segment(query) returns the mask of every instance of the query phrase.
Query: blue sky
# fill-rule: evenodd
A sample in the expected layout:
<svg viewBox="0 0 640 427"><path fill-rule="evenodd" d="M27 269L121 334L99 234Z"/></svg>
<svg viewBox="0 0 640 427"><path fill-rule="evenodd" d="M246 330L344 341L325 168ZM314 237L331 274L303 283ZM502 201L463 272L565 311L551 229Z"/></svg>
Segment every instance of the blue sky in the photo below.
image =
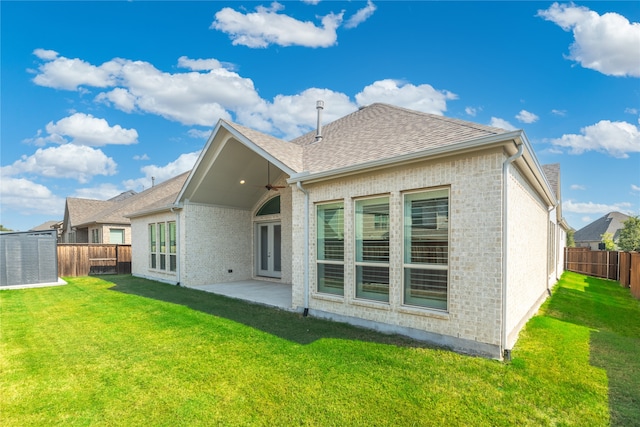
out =
<svg viewBox="0 0 640 427"><path fill-rule="evenodd" d="M611 211L640 215L640 2L434 2L426 1L146 2L1 2L0 223L13 230L27 230L48 220L63 219L65 197L107 199L129 189L140 191L151 186L151 176L159 182L191 168L217 120L224 118L288 140L314 128L316 99L325 100L324 119L329 122L376 101L510 129L524 129L541 163L561 163L563 213L575 230Z"/></svg>

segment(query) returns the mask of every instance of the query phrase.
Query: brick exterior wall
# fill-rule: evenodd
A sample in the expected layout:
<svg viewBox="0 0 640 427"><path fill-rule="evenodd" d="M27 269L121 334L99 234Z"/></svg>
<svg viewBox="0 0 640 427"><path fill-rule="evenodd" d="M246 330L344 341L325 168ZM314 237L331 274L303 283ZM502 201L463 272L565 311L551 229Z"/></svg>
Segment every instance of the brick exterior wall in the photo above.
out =
<svg viewBox="0 0 640 427"><path fill-rule="evenodd" d="M550 216L546 206L522 176L517 167L510 167L508 198L508 255L507 290L507 348L511 348L515 342L519 331L526 322L535 312L547 295L548 277L547 264L548 232Z"/></svg>
<svg viewBox="0 0 640 427"><path fill-rule="evenodd" d="M181 213L173 213L168 211L143 217L135 218L131 218L131 239L132 275L174 284L178 283L180 280L178 276L179 270L179 257L178 260L178 271L172 272L167 270L153 269L150 266L150 251L149 224L154 223L176 221L176 223L182 222L182 219L178 220L178 216L182 217ZM180 227L179 225L176 232L180 233ZM180 244L178 244L178 250L180 250Z"/></svg>
<svg viewBox="0 0 640 427"><path fill-rule="evenodd" d="M447 341L452 336L458 344L477 342L484 351L499 354L501 305L502 186L502 163L505 157L501 148L472 155L437 161L417 163L365 175L356 175L318 184L310 184L305 187L310 192L310 249L309 280L311 291L309 307L312 311L332 314L345 319L364 319L377 325L384 324L412 330L426 331ZM448 312L402 306L403 191L450 187L450 243ZM389 304L355 299L354 236L354 198L373 195L387 195L390 200L390 288ZM331 296L315 292L316 286L316 202L344 201L345 245L345 297ZM302 307L304 295L303 256L304 241L303 194L295 190L293 200L294 216L293 221L294 247L301 249L293 253L293 305ZM546 223L542 231L543 239L546 232Z"/></svg>

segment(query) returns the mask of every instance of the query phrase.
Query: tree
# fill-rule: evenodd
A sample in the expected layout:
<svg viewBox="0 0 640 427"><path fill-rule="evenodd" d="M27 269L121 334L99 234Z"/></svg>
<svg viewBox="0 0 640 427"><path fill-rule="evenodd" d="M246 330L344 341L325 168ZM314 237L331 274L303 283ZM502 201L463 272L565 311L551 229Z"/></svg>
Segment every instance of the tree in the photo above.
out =
<svg viewBox="0 0 640 427"><path fill-rule="evenodd" d="M571 229L567 231L566 238L566 246L569 247L575 247L575 239L574 241L575 230Z"/></svg>
<svg viewBox="0 0 640 427"><path fill-rule="evenodd" d="M623 222L624 226L620 231L618 242L619 248L624 251L640 251L640 216L632 217Z"/></svg>
<svg viewBox="0 0 640 427"><path fill-rule="evenodd" d="M610 251L611 251L615 250L616 246L616 245L613 239L613 234L611 233L605 233L601 235L601 241L605 246L605 250Z"/></svg>
<svg viewBox="0 0 640 427"><path fill-rule="evenodd" d="M5 227L1 224L0 225L0 232L5 232L5 231L7 232L12 231L12 230Z"/></svg>

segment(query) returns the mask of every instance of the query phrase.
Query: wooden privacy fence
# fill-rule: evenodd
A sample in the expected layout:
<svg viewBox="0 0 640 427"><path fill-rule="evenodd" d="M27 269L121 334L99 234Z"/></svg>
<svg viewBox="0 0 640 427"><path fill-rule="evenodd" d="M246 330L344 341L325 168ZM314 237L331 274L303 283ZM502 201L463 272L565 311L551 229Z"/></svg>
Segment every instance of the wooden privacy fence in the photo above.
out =
<svg viewBox="0 0 640 427"><path fill-rule="evenodd" d="M605 278L617 281L622 285L630 288L632 295L636 298L640 299L640 253L634 252L600 251L593 251L588 248L565 248L565 270L571 271L591 276Z"/></svg>
<svg viewBox="0 0 640 427"><path fill-rule="evenodd" d="M69 276L81 276L105 274L131 274L131 245L97 244L58 244L57 248L58 262L58 275L62 277Z"/></svg>

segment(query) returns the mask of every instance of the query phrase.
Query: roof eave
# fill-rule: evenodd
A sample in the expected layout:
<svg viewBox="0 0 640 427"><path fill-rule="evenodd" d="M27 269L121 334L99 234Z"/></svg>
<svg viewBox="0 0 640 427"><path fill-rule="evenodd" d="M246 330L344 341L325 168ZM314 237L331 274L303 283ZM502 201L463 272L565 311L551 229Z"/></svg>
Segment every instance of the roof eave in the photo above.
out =
<svg viewBox="0 0 640 427"><path fill-rule="evenodd" d="M313 183L328 180L394 166L398 164L403 164L421 161L427 159L435 159L453 155L495 147L503 146L507 144L512 143L521 136L523 132L519 130L510 132L482 137L442 147L432 148L398 156L376 160L346 167L314 173L305 172L293 174L287 181L290 185L298 182L305 183Z"/></svg>
<svg viewBox="0 0 640 427"><path fill-rule="evenodd" d="M160 213L172 212L176 210L179 210L183 208L183 206L178 204L167 205L158 207L134 212L126 214L124 216L131 219L136 218L147 216Z"/></svg>

